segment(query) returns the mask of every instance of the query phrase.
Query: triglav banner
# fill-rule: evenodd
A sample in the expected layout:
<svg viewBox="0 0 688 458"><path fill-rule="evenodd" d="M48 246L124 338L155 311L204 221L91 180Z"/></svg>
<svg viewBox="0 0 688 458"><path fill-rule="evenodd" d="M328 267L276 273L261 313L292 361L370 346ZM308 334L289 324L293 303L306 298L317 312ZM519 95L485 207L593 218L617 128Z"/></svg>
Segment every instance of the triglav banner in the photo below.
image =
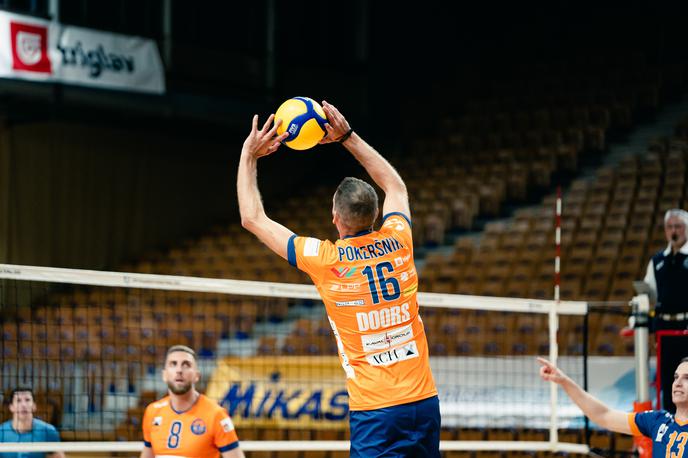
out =
<svg viewBox="0 0 688 458"><path fill-rule="evenodd" d="M0 77L64 83L160 94L165 92L164 70L156 43L152 40L70 26L35 18L0 11L0 73Z"/></svg>

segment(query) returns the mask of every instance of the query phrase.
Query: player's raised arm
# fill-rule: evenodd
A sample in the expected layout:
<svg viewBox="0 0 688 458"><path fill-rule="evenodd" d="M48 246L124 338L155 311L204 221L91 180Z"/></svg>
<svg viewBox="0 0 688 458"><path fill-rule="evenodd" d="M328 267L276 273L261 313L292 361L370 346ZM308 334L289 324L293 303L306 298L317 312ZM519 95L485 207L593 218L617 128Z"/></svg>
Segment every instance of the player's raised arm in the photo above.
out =
<svg viewBox="0 0 688 458"><path fill-rule="evenodd" d="M629 424L629 414L618 410L612 409L585 391L574 381L563 372L546 359L538 357L538 361L541 365L540 370L540 375L543 380L553 382L561 386L574 403L582 410L584 414L594 422L606 429L617 432L627 434L632 434L631 426Z"/></svg>
<svg viewBox="0 0 688 458"><path fill-rule="evenodd" d="M144 446L141 453L140 458L154 458L155 455L150 447Z"/></svg>
<svg viewBox="0 0 688 458"><path fill-rule="evenodd" d="M390 163L372 147L353 131L344 117L335 106L323 101L322 105L328 120L326 125L327 135L321 143L340 142L358 160L378 186L385 192L385 198L383 206L383 215L393 212L400 212L410 218L410 210L406 186L401 177Z"/></svg>
<svg viewBox="0 0 688 458"><path fill-rule="evenodd" d="M263 205L257 183L257 162L260 157L271 154L277 150L281 141L287 137L288 132L276 137L277 123L273 124L274 114L269 117L262 128L258 129L258 116L254 114L251 131L243 144L237 176L237 192L242 226L251 232L276 253L287 260L287 244L289 239L293 234L289 229L267 217Z"/></svg>

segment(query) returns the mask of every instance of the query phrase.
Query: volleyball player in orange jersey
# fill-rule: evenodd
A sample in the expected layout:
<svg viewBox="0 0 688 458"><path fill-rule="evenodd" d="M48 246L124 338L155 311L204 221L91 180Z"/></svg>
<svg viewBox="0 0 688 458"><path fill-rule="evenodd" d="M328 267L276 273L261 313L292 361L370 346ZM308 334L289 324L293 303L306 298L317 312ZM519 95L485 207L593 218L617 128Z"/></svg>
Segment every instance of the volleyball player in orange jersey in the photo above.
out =
<svg viewBox="0 0 688 458"><path fill-rule="evenodd" d="M243 458L244 454L239 447L239 441L231 419L226 411L214 401L196 391L195 386L201 376L197 368L195 352L187 346L177 345L168 349L163 370L163 379L168 386L168 396L147 406L142 423L144 442L141 458L162 458L183 457L206 458Z"/></svg>
<svg viewBox="0 0 688 458"><path fill-rule="evenodd" d="M288 133L277 136L272 114L262 128L258 129L258 117L254 115L252 129L243 146L237 179L238 197L243 226L253 233L271 249L310 276L322 297L338 348L340 360L346 375L349 396L352 457L439 457L439 435L440 425L439 402L429 363L427 342L416 299L418 280L414 263L409 202L405 184L395 169L374 149L350 129L348 122L334 106L323 101L323 108L328 118L327 134L322 143L339 141L359 162L385 194L381 229L374 230L373 225L378 215L378 198L374 188L364 181L350 177L343 180L333 196L332 218L341 238L335 242L297 235L265 214L257 184L257 159L275 152Z"/></svg>

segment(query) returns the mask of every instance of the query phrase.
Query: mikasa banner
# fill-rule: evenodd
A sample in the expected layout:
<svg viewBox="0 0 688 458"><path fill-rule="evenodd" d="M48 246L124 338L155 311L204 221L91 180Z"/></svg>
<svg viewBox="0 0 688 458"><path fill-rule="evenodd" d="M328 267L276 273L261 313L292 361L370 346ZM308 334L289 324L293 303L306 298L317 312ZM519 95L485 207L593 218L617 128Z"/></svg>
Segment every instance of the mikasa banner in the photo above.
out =
<svg viewBox="0 0 688 458"><path fill-rule="evenodd" d="M58 23L0 11L0 77L64 83L160 94L165 92L164 70L156 44L153 40L63 25Z"/></svg>

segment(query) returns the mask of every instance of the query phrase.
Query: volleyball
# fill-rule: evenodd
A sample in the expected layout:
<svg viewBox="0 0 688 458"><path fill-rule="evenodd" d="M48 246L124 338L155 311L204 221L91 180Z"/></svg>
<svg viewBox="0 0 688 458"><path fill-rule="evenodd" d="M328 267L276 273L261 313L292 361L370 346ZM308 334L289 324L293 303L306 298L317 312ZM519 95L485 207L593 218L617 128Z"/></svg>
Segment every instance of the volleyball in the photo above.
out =
<svg viewBox="0 0 688 458"><path fill-rule="evenodd" d="M311 148L319 143L326 134L325 125L327 121L323 108L314 100L306 97L295 97L285 101L278 109L275 115L275 122L282 119L282 123L277 130L278 136L288 131L289 135L284 142L288 147L297 150L305 150Z"/></svg>

